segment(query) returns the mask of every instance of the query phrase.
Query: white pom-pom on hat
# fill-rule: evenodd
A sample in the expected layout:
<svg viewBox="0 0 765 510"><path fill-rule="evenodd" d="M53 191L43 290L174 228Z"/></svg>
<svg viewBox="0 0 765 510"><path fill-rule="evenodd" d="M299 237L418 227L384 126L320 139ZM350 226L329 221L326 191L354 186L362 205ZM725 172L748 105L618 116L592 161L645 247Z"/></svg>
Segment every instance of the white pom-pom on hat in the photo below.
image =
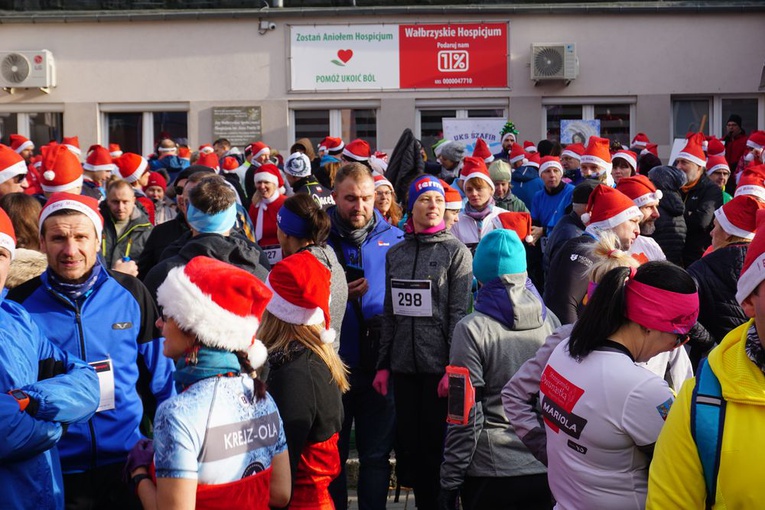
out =
<svg viewBox="0 0 765 510"><path fill-rule="evenodd" d="M326 329L322 331L320 335L321 339L324 344L331 344L335 341L336 337L336 332L335 330L330 328L331 329Z"/></svg>
<svg viewBox="0 0 765 510"><path fill-rule="evenodd" d="M50 170L48 170L43 173L43 178L49 181L53 181L56 175L54 171Z"/></svg>
<svg viewBox="0 0 765 510"><path fill-rule="evenodd" d="M591 217L590 213L586 212L582 214L581 217L582 222L586 225L590 221Z"/></svg>
<svg viewBox="0 0 765 510"><path fill-rule="evenodd" d="M253 369L257 369L261 367L265 364L268 354L267 349L263 343L259 339L254 339L253 343L247 350L248 361Z"/></svg>

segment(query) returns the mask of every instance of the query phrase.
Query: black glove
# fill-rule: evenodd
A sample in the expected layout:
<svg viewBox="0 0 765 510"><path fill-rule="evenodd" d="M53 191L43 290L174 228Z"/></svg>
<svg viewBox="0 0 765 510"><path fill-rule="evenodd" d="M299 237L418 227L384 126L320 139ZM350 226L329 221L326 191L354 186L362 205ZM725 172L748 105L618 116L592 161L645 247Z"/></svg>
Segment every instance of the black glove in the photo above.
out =
<svg viewBox="0 0 765 510"><path fill-rule="evenodd" d="M438 499L438 510L458 510L459 488L449 489L441 488L439 492Z"/></svg>

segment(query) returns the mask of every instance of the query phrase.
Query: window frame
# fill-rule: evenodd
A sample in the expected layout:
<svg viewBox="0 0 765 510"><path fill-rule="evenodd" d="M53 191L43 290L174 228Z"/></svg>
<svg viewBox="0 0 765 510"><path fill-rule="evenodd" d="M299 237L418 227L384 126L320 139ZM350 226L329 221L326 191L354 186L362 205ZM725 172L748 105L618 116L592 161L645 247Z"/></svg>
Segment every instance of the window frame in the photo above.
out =
<svg viewBox="0 0 765 510"><path fill-rule="evenodd" d="M375 113L375 146L379 146L380 130L380 123L379 125L381 103L377 100L353 100L341 102L313 101L312 102L304 101L290 101L288 105L289 113L289 127L288 140L290 148L296 141L296 129L295 110L327 110L329 113L329 132L326 136L343 138L342 110L373 110ZM317 143L322 140L316 140ZM343 140L347 142L351 140Z"/></svg>
<svg viewBox="0 0 765 510"><path fill-rule="evenodd" d="M142 124L141 155L143 156L154 152L154 123L153 114L159 112L186 112L187 134L188 137L190 107L188 103L101 103L99 106L99 122L98 131L102 146L108 147L110 142L109 137L109 114L114 113L138 113L142 114Z"/></svg>

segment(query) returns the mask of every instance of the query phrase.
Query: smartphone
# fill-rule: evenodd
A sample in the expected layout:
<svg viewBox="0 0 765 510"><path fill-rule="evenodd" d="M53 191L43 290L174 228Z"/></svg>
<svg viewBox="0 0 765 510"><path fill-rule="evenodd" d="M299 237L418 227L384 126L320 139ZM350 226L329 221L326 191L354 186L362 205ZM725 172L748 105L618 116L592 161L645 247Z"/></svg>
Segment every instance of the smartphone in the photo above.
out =
<svg viewBox="0 0 765 510"><path fill-rule="evenodd" d="M475 392L470 381L469 370L463 367L449 366L445 367L448 379L448 388L447 423L462 425L468 425L470 409L473 407L475 399Z"/></svg>
<svg viewBox="0 0 765 510"><path fill-rule="evenodd" d="M363 269L357 267L351 266L347 266L345 271L347 284L365 277Z"/></svg>

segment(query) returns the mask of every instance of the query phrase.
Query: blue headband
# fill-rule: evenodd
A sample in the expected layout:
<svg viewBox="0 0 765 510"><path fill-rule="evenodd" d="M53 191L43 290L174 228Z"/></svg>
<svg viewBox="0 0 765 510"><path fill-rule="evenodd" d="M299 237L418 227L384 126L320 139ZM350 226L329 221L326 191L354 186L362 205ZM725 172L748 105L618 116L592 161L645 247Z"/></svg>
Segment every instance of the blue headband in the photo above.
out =
<svg viewBox="0 0 765 510"><path fill-rule="evenodd" d="M196 209L189 201L187 205L186 217L188 224L196 231L200 233L211 233L222 234L228 231L234 227L236 220L236 203L234 203L227 209L214 214L207 214Z"/></svg>
<svg viewBox="0 0 765 510"><path fill-rule="evenodd" d="M310 233L310 224L307 220L283 206L279 210L277 213L277 226L286 234L301 239L305 239L309 237Z"/></svg>
<svg viewBox="0 0 765 510"><path fill-rule="evenodd" d="M328 155L323 155L320 161L320 166L324 166L329 163L339 163L342 161L341 160L332 156Z"/></svg>
<svg viewBox="0 0 765 510"><path fill-rule="evenodd" d="M445 191L438 178L431 175L423 175L415 180L410 186L408 198L408 210L412 211L414 204L419 196L430 191L435 191L445 197Z"/></svg>

